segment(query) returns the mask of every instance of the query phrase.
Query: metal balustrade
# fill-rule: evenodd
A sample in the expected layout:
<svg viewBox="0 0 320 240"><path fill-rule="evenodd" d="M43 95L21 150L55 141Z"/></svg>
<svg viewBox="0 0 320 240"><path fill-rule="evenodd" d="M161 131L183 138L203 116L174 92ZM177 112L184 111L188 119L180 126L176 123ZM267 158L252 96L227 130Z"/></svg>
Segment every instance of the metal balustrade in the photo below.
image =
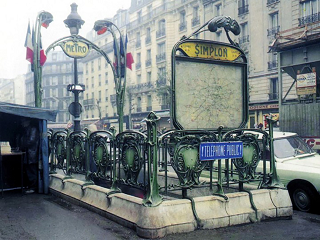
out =
<svg viewBox="0 0 320 240"><path fill-rule="evenodd" d="M190 189L204 189L197 193L218 195L227 199L224 188L232 188L239 191L244 190L244 183L252 183L257 182L256 186L263 187L276 187L279 182L277 177L274 159L271 146L272 140L268 133L259 129L236 129L226 132L222 127L216 130L170 130L161 134L157 129L157 123L159 119L152 111L146 119L147 128L145 132L129 130L116 134L114 127L107 131L96 131L91 133L87 130L74 132L61 131L55 132L49 131L49 141L51 164L51 170L64 169L65 178L72 178L75 173L84 175L88 184L95 184L110 188L114 192L122 192L143 198L143 203L147 206L155 206L161 203L164 198L189 198ZM211 142L233 142L242 141L245 150L242 158L210 161L203 161L199 159L200 144ZM263 172L255 172L259 161L263 161ZM267 164L270 164L270 170L267 171ZM206 182L200 177L206 177ZM272 122L268 123L272 129ZM258 139L258 135L264 136Z"/></svg>

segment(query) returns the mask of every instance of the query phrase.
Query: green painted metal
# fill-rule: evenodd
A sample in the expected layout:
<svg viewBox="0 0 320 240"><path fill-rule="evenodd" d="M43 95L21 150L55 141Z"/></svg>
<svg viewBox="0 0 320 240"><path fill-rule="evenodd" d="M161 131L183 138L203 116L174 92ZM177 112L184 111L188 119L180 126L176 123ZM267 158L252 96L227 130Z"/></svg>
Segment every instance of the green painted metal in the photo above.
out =
<svg viewBox="0 0 320 240"><path fill-rule="evenodd" d="M144 165L144 158L145 146L147 139L146 135L137 131L127 130L117 135L116 140L117 138L117 145L119 149L119 159L124 171L124 176L123 180L130 185L138 185L138 177L141 170Z"/></svg>
<svg viewBox="0 0 320 240"><path fill-rule="evenodd" d="M42 67L40 64L41 39L41 26L44 22L48 26L51 21L53 20L52 15L48 12L44 11L40 11L37 15L35 23L35 27L33 31L33 37L32 41L33 49L33 55L34 53L32 67L34 74L34 87L35 103L35 107L37 107L41 108L42 102Z"/></svg>
<svg viewBox="0 0 320 240"><path fill-rule="evenodd" d="M143 204L146 206L153 207L158 206L163 200L159 193L159 188L157 176L158 174L158 163L157 154L158 150L157 127L157 123L160 119L154 112L150 112L146 120L147 124L147 135L148 137L147 142L148 164L148 183L146 196L143 200Z"/></svg>
<svg viewBox="0 0 320 240"><path fill-rule="evenodd" d="M267 121L269 125L270 144L270 173L271 177L270 181L268 185L270 187L283 187L283 185L280 180L277 174L275 160L274 153L274 149L273 140L274 142L273 135L273 127L276 122L275 120L272 120L272 118L267 118Z"/></svg>

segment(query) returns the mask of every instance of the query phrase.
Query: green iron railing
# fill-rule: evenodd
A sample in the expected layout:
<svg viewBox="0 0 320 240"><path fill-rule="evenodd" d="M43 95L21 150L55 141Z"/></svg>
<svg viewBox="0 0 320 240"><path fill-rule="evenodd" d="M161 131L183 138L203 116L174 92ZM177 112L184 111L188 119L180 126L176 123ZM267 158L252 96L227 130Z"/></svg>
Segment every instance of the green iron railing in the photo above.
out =
<svg viewBox="0 0 320 240"><path fill-rule="evenodd" d="M71 178L76 174L85 175L86 184L96 184L113 189L111 194L119 191L143 198L144 206L155 206L161 203L163 198L186 198L191 199L188 191L195 189L204 189L199 194L212 194L220 196L226 199L225 189L235 189L245 192L244 183L256 183L257 188L277 187L281 186L277 175L273 153L272 127L273 121L269 119L270 133L257 129L236 129L225 132L222 127L216 130L172 130L162 133L157 130L157 123L159 119L154 113L150 113L147 119L147 132L143 133L138 131L128 130L116 135L114 129L107 131L98 131L90 133L89 131L68 132L66 131L50 132L49 139L51 166L51 174L58 169L63 169L66 179ZM231 142L234 141L243 141L243 158L209 161L199 161L199 147L201 143L210 142ZM263 162L263 172L257 172L256 168L260 160Z"/></svg>

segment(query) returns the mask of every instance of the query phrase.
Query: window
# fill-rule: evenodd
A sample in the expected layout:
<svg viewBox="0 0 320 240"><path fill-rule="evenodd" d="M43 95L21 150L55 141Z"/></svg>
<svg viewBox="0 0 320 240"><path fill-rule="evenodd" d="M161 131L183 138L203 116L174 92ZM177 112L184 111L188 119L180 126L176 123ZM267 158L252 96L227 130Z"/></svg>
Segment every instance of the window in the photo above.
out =
<svg viewBox="0 0 320 240"><path fill-rule="evenodd" d="M269 53L269 59L270 61L268 63L268 70L272 70L276 69L278 65L277 62L277 54L275 53Z"/></svg>
<svg viewBox="0 0 320 240"><path fill-rule="evenodd" d="M98 77L99 85L100 87L101 85L101 75L100 73Z"/></svg>
<svg viewBox="0 0 320 240"><path fill-rule="evenodd" d="M141 37L140 32L137 32L136 35L136 48L140 48L141 46Z"/></svg>
<svg viewBox="0 0 320 240"><path fill-rule="evenodd" d="M165 36L166 32L165 34L165 20L163 19L159 21L158 24L158 30L156 34L156 37L159 38Z"/></svg>
<svg viewBox="0 0 320 240"><path fill-rule="evenodd" d="M137 83L140 84L141 82L141 75L139 73L137 76Z"/></svg>
<svg viewBox="0 0 320 240"><path fill-rule="evenodd" d="M146 30L146 38L145 43L147 44L151 43L151 30L149 26Z"/></svg>
<svg viewBox="0 0 320 240"><path fill-rule="evenodd" d="M98 70L101 70L101 58L99 58L98 61Z"/></svg>
<svg viewBox="0 0 320 240"><path fill-rule="evenodd" d="M150 66L151 64L151 49L149 49L147 50L146 63L146 67Z"/></svg>
<svg viewBox="0 0 320 240"><path fill-rule="evenodd" d="M94 63L95 62L91 61L91 71L93 74L94 70Z"/></svg>
<svg viewBox="0 0 320 240"><path fill-rule="evenodd" d="M186 29L186 13L184 10L180 12L180 18L179 31L187 30Z"/></svg>
<svg viewBox="0 0 320 240"><path fill-rule="evenodd" d="M142 12L140 11L138 12L137 13L137 17L138 23L141 23L142 19Z"/></svg>
<svg viewBox="0 0 320 240"><path fill-rule="evenodd" d="M108 72L105 72L105 83L107 86L108 82Z"/></svg>
<svg viewBox="0 0 320 240"><path fill-rule="evenodd" d="M152 16L152 5L149 5L147 8L147 14L150 19Z"/></svg>
<svg viewBox="0 0 320 240"><path fill-rule="evenodd" d="M152 77L151 72L147 72L147 82L151 82L152 79L150 78Z"/></svg>
<svg viewBox="0 0 320 240"><path fill-rule="evenodd" d="M192 23L192 27L196 26L196 25L200 24L199 10L199 6L195 6L194 8L193 6L193 14Z"/></svg>
<svg viewBox="0 0 320 240"><path fill-rule="evenodd" d="M248 24L246 23L244 23L240 25L241 29L241 36L239 40L239 44L243 44L244 43L249 42L248 26Z"/></svg>
<svg viewBox="0 0 320 240"><path fill-rule="evenodd" d="M137 61L135 65L137 70L140 69L141 69L141 53L137 53L136 56L136 61Z"/></svg>
<svg viewBox="0 0 320 240"><path fill-rule="evenodd" d="M297 19L299 20L299 26L304 25L310 23L316 22L320 20L320 16L319 12L320 8L320 0L306 0L304 1L300 1L300 14L301 18Z"/></svg>
<svg viewBox="0 0 320 240"><path fill-rule="evenodd" d="M221 4L216 4L218 5L215 5L216 16L221 16L222 15L221 10Z"/></svg>
<svg viewBox="0 0 320 240"><path fill-rule="evenodd" d="M267 29L268 35L270 37L274 37L276 33L278 33L280 29L280 27L278 21L278 12L270 14L270 21L269 25L270 27L271 28Z"/></svg>
<svg viewBox="0 0 320 240"><path fill-rule="evenodd" d="M147 111L152 111L152 99L151 95L148 95L147 98Z"/></svg>
<svg viewBox="0 0 320 240"><path fill-rule="evenodd" d="M91 87L94 88L94 77L91 77Z"/></svg>
<svg viewBox="0 0 320 240"><path fill-rule="evenodd" d="M240 15L248 13L248 8L249 10L248 5L248 0L239 0L238 3L238 15Z"/></svg>
<svg viewBox="0 0 320 240"><path fill-rule="evenodd" d="M278 78L271 78L270 81L270 87L269 100L278 100L279 91L278 82Z"/></svg>
<svg viewBox="0 0 320 240"><path fill-rule="evenodd" d="M141 112L142 111L141 106L141 97L138 97L137 100L137 112Z"/></svg>
<svg viewBox="0 0 320 240"><path fill-rule="evenodd" d="M98 94L99 98L98 99L100 103L101 101L101 91L99 91Z"/></svg>

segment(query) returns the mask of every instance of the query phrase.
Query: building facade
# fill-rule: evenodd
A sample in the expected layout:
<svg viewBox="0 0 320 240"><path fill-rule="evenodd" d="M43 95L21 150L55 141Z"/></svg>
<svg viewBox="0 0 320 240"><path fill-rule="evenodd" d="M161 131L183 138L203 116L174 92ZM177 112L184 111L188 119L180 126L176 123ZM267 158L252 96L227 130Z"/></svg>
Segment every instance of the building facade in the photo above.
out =
<svg viewBox="0 0 320 240"><path fill-rule="evenodd" d="M132 0L130 9L120 10L111 20L128 39L127 46L127 51L133 55L134 63L131 70L127 69L127 79L124 111L126 128L133 128L140 129L144 127L144 119L151 110L161 117L160 128L171 128L170 114L171 92L170 84L171 78L171 54L173 46L184 36L190 35L200 27L216 16L229 16L239 23L241 31L240 36L229 35L246 53L248 60L249 99L249 117L248 128L262 123L266 126L265 117L270 114L279 117L279 95L285 95L288 91L288 97L296 97L296 92L287 90L292 86L292 76L286 73L281 74L282 85L279 89L279 59L278 52L273 50L279 43L292 38L303 38L306 31L316 31L319 21L320 0L174 0ZM91 51L89 55L81 60L83 67L83 82L87 89L82 93L83 99L83 111L80 117L85 121L99 121L107 128L112 125L117 125L116 94L113 73L107 61L97 52ZM61 76L59 81L51 75L55 72L52 65L50 70L45 70L49 65L49 60L44 67L43 77L44 101L44 107L54 108L58 109L62 107L65 111L63 117L59 115L59 122L68 120L67 106L72 100L71 93L61 91L59 97L66 96L61 103L55 100L60 90L46 90L46 81L52 86L59 82L67 84L72 78L65 78ZM92 31L85 36L107 53L110 60L113 61L113 37L108 31L101 36ZM216 41L229 42L223 29L219 28L217 32L202 31L195 36L198 38ZM28 92L33 86L27 80L27 99L30 104L34 101ZM53 80L45 80L48 76ZM72 61L69 69L72 69Z"/></svg>
<svg viewBox="0 0 320 240"><path fill-rule="evenodd" d="M24 95L25 97L25 87L24 80L25 82L25 77L24 75L20 75L13 79L0 79L0 101L17 104L23 105L25 104L25 100Z"/></svg>
<svg viewBox="0 0 320 240"><path fill-rule="evenodd" d="M69 105L73 102L74 98L73 94L67 90L67 85L74 83L74 59L70 58L61 50L51 51L47 54L47 59L42 69L42 107L47 109L58 110L57 118L56 120L57 124L51 127L63 128L67 127L67 122L72 121L72 117L68 110ZM30 106L34 106L34 85L33 72L30 70L26 75L26 103ZM76 65L78 65L78 75L79 83L83 83L83 77L82 79L83 72L83 68L81 62ZM83 96L80 92L79 98L81 103Z"/></svg>

